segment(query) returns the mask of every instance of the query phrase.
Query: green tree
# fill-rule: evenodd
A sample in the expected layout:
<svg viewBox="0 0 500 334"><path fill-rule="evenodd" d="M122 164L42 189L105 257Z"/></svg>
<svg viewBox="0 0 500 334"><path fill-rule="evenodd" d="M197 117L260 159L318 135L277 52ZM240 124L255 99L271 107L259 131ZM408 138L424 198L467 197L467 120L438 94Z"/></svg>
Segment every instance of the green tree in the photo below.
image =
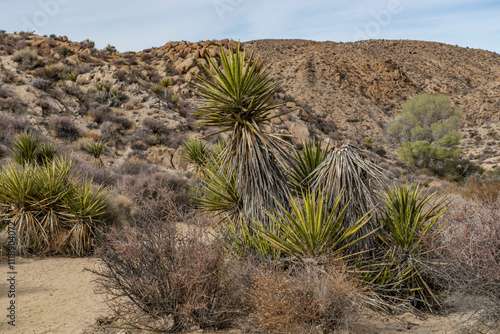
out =
<svg viewBox="0 0 500 334"><path fill-rule="evenodd" d="M424 93L413 99L406 102L402 105L402 114L397 115L393 123L388 127L387 132L388 138L392 143L400 145L398 149L398 160L404 163L426 168L437 169L440 162L443 162L449 159L458 159L461 154L461 150L455 146L459 143L460 136L457 131L460 125L461 113L460 109L453 109L450 101L448 97L442 94L434 95Z"/></svg>

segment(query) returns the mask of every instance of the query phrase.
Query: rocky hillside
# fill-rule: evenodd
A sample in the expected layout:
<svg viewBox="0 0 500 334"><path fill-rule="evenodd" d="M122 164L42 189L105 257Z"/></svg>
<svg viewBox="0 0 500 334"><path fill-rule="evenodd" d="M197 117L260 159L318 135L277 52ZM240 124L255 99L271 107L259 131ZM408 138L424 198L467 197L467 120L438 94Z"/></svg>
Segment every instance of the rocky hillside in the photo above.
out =
<svg viewBox="0 0 500 334"><path fill-rule="evenodd" d="M44 37L28 34L5 34L0 32L0 145L7 143L15 131L30 127L56 142L64 149L78 150L82 140L101 138L107 142L106 164L118 164L131 156L149 160L170 169L186 169L181 159L180 143L189 136L206 134L213 130L194 127L191 112L198 103L191 90L196 75L204 73L200 64L206 64L205 55L217 57L219 47L237 47L235 41L170 42L161 47L138 52L116 53L111 46L104 50L95 49L91 41L72 42L63 36ZM348 138L362 144L367 136L372 139L374 150L383 153L382 146L391 155L392 149L384 141L384 128L401 109L401 103L422 92L445 93L463 111L462 146L466 157L479 162L489 169L499 167L500 161L500 55L482 50L467 49L438 43L410 41L365 41L353 43L316 42L300 40L262 40L244 43L244 47L255 50L271 67L272 75L282 83L274 102L284 103L280 111L292 111L285 116L274 119L270 130L291 135L290 140L298 146L303 138L316 137L326 140ZM157 96L150 87L163 84L169 88ZM8 150L0 146L0 154Z"/></svg>

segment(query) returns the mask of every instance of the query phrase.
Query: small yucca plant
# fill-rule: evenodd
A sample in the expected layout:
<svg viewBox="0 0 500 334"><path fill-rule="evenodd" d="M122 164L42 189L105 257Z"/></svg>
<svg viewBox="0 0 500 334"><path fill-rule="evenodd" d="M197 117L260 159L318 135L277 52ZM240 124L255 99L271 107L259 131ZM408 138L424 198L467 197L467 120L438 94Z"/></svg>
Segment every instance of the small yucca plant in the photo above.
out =
<svg viewBox="0 0 500 334"><path fill-rule="evenodd" d="M37 163L40 165L46 164L50 164L52 161L57 155L57 150L51 145L47 143L42 143L38 148L36 153L37 159Z"/></svg>
<svg viewBox="0 0 500 334"><path fill-rule="evenodd" d="M165 88L167 88L173 84L173 83L171 79L167 77L163 77L160 81L160 85Z"/></svg>
<svg viewBox="0 0 500 334"><path fill-rule="evenodd" d="M303 192L309 191L313 189L313 185L316 169L325 159L328 153L328 145L324 148L321 147L321 142L317 141L316 142L310 141L303 143L302 152L294 151L295 163L291 165L289 178L290 180L290 187L299 195Z"/></svg>
<svg viewBox="0 0 500 334"><path fill-rule="evenodd" d="M156 95L158 103L158 109L161 109L161 97L162 97L164 93L164 89L162 85L152 85L150 88L151 91Z"/></svg>
<svg viewBox="0 0 500 334"><path fill-rule="evenodd" d="M303 203L290 196L289 201L292 212L288 212L282 207L280 211L266 212L271 221L270 228L260 224L255 232L255 237L291 257L303 261L309 260L320 261L326 257L341 258L346 250L366 237L366 234L353 239L358 232L370 219L370 212L365 213L359 220L345 228L344 222L347 206L341 207L341 196L338 196L332 207L325 205L329 202L321 191L317 194L311 190L302 195Z"/></svg>
<svg viewBox="0 0 500 334"><path fill-rule="evenodd" d="M73 82L77 82L76 81L79 75L78 72L74 71L70 71L72 72L67 72L65 76L66 78L67 79Z"/></svg>
<svg viewBox="0 0 500 334"><path fill-rule="evenodd" d="M383 196L383 205L380 212L377 216L377 223L381 228L376 233L378 240L380 255L378 259L374 261L367 272L365 278L372 283L379 294L392 301L408 303L412 306L430 311L436 306L439 306L442 298L435 273L443 265L434 254L435 250L430 245L440 237L444 224L440 219L447 209L448 199L434 199L435 195L423 190L418 186L413 190L409 190L407 185L390 188Z"/></svg>
<svg viewBox="0 0 500 334"><path fill-rule="evenodd" d="M35 164L20 166L10 165L0 170L0 208L3 213L2 219L6 224L11 223L15 226L18 244L22 249L34 253L69 253L77 255L83 255L89 252L92 246L91 241L102 216L106 211L106 188L93 188L88 180L81 182L77 179L71 177L74 164L64 158L56 158L42 166ZM79 243L74 243L74 230L82 230L82 227L73 227L79 224L85 224L84 234Z"/></svg>
<svg viewBox="0 0 500 334"><path fill-rule="evenodd" d="M94 160L93 162L97 169L103 167L103 163L101 157L102 154L105 148L105 142L101 140L96 140L98 141L89 141L85 143L84 143L83 147L85 151L86 151L93 156Z"/></svg>
<svg viewBox="0 0 500 334"><path fill-rule="evenodd" d="M39 141L36 137L32 132L21 132L18 137L17 140L12 143L13 151L13 157L16 162L21 165L31 164L36 163L37 159L37 153L39 146Z"/></svg>
<svg viewBox="0 0 500 334"><path fill-rule="evenodd" d="M205 142L196 138L194 138L184 143L184 152L183 157L185 161L189 164L190 169L195 171L197 175L199 174L202 168L206 163L209 155L209 151L207 147Z"/></svg>

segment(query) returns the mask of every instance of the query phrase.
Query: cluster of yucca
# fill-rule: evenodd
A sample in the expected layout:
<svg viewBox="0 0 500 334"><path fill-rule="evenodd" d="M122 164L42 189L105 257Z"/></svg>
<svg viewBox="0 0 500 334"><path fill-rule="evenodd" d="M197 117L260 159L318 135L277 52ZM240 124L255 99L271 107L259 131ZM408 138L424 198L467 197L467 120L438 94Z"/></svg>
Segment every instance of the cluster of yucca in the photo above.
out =
<svg viewBox="0 0 500 334"><path fill-rule="evenodd" d="M440 235L436 225L445 209L445 203L440 202L427 210L430 194L422 195L418 189L411 193L406 186L389 190L383 199L379 194L386 181L381 169L367 159L363 151L346 142L335 143L330 147L322 148L320 143L305 142L301 154L277 136L264 130L264 126L274 117L271 111L280 105L269 104L278 87L271 78L268 69L252 54L248 57L238 48L227 53L220 49L222 68L217 67L217 61L208 56L210 69L204 68L210 79L201 78L196 92L202 99L202 107L195 112L200 125L219 127L221 132L230 132L229 141L211 150L200 139L192 140L185 144L185 156L199 175L198 185L194 190L194 203L199 210L217 212L224 222L223 226L232 248L240 254L250 253L261 258L284 259L291 261L321 263L332 258L343 258L352 263L358 262L359 272L386 300L409 300L411 305L430 309L439 302L438 292L428 279L432 274L432 249L427 248L425 240Z"/></svg>
<svg viewBox="0 0 500 334"><path fill-rule="evenodd" d="M43 146L38 146L35 136L29 133L22 133L17 141L13 143L15 160L20 164L10 164L0 170L0 227L6 231L9 225L15 227L17 239L18 251L34 253L62 253L82 256L91 250L92 242L102 217L106 212L106 189L99 187L94 187L91 179L79 179L72 176L74 164L66 158L45 154L43 159L37 159L37 153L44 152Z"/></svg>

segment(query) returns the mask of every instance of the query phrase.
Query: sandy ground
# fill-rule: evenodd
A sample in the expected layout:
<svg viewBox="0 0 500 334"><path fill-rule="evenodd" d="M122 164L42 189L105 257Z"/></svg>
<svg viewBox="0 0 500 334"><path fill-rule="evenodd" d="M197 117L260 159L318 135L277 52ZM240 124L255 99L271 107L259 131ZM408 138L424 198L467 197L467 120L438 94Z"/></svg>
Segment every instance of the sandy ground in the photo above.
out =
<svg viewBox="0 0 500 334"><path fill-rule="evenodd" d="M0 304L1 313L0 333L39 334L45 333L58 334L79 334L95 326L96 318L111 314L103 302L103 296L94 294L92 280L92 274L83 268L93 268L97 260L86 258L63 258L31 259L16 258L16 327L8 325L7 313L10 300L8 296L9 285L7 264L5 260L1 261ZM340 334L384 334L401 333L424 334L430 333L441 334L457 333L458 329L462 327L467 318L458 314L452 314L446 317L433 316L423 320L418 318L411 314L400 315L399 320L393 317L385 317L375 313L365 313L357 316L353 315L347 326L348 330L341 330ZM230 333L242 333L235 330Z"/></svg>
<svg viewBox="0 0 500 334"><path fill-rule="evenodd" d="M11 300L8 296L9 286L6 261L2 260L1 264L0 297L0 308L1 312L0 333L39 334L45 333L62 334L78 334L88 327L95 324L95 320L98 316L108 313L107 307L102 302L102 296L93 294L92 273L82 270L86 267L92 267L96 260L85 258L66 258L26 259L17 257L16 262L16 294L15 298L16 312L16 327L7 324L7 308Z"/></svg>

